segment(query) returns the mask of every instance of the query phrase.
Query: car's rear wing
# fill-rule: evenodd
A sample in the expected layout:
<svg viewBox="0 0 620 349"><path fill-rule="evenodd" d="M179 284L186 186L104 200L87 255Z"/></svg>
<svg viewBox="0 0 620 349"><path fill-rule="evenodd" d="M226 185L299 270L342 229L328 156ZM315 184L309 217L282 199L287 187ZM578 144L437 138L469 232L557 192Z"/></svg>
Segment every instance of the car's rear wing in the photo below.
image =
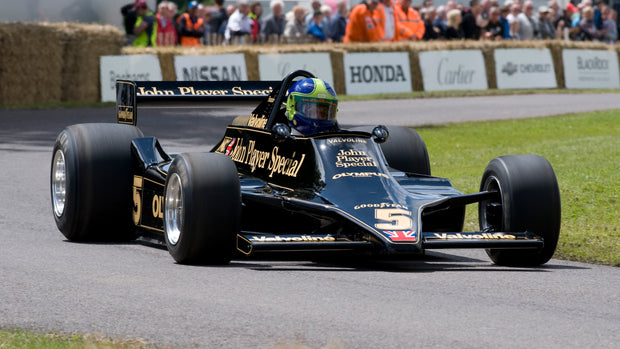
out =
<svg viewBox="0 0 620 349"><path fill-rule="evenodd" d="M280 85L281 81L153 81L138 81L116 80L117 123L136 125L137 119L137 107L168 107L179 108L190 107L194 108L217 107L238 107L251 106L255 107Z"/></svg>

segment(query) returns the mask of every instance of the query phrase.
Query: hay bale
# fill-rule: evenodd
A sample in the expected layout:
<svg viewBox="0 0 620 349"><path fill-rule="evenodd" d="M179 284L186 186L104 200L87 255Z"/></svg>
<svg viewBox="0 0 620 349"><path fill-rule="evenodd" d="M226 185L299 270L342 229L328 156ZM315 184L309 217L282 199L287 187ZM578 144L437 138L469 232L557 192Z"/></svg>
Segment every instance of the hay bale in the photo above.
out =
<svg viewBox="0 0 620 349"><path fill-rule="evenodd" d="M55 28L63 34L63 52L64 64L62 76L62 101L96 102L100 100L100 57L106 55L116 55L120 53L122 46L125 41L125 36L118 28L108 25L97 25L73 23L56 23Z"/></svg>
<svg viewBox="0 0 620 349"><path fill-rule="evenodd" d="M62 36L57 30L50 30L49 25L45 23L0 23L0 45L2 52L0 59L0 105L12 105L60 102L62 94L62 76L63 64Z"/></svg>

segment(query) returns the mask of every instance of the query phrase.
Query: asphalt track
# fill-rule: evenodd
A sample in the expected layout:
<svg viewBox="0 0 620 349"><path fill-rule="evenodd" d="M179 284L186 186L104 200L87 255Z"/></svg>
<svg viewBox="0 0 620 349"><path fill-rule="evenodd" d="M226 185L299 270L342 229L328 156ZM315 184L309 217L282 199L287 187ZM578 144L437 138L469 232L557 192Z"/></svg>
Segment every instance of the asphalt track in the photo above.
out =
<svg viewBox="0 0 620 349"><path fill-rule="evenodd" d="M492 265L483 251L452 250L409 259L375 259L268 255L261 258L236 260L224 267L203 267L176 265L167 251L134 243L112 244L81 244L67 242L54 226L49 197L49 172L53 140L65 125L81 122L113 122L113 108L88 108L82 109L0 110L0 161L3 165L0 192L0 326L68 333L90 333L126 339L142 339L151 343L173 347L273 348L277 345L340 348L498 348L617 348L620 341L620 269L553 259L542 268L505 268ZM620 94L600 95L545 95L428 100L341 103L339 118L343 124L391 124L390 119L409 125L500 118L539 116L587 110L620 108ZM215 143L232 118L227 110L198 111L169 109L142 111L139 123L145 134L159 136L169 151L202 150Z"/></svg>

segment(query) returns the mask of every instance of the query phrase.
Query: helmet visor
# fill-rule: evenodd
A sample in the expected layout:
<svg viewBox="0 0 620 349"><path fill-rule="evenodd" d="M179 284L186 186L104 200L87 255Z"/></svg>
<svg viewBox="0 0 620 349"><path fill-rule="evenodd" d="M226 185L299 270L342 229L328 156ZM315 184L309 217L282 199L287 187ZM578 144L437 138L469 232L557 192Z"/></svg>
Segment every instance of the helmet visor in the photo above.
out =
<svg viewBox="0 0 620 349"><path fill-rule="evenodd" d="M335 120L337 113L337 101L335 100L322 98L302 96L294 96L295 106L296 112L309 119L322 120Z"/></svg>

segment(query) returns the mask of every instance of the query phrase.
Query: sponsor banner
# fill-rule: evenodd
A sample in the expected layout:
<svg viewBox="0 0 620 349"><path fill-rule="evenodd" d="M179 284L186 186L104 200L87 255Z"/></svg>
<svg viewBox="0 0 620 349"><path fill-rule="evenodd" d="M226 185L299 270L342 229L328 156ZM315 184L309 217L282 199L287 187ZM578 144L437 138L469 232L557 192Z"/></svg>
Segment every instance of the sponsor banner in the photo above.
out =
<svg viewBox="0 0 620 349"><path fill-rule="evenodd" d="M277 54L259 54L258 57L260 80L281 80L291 72L297 70L305 70L326 81L333 87L333 76L330 53L281 53Z"/></svg>
<svg viewBox="0 0 620 349"><path fill-rule="evenodd" d="M244 81L248 80L244 54L222 54L220 55L197 55L175 56L174 59L175 72L177 81Z"/></svg>
<svg viewBox="0 0 620 349"><path fill-rule="evenodd" d="M387 93L412 92L411 76L409 62L409 54L406 52L386 52L384 53L351 53L345 54L343 59L344 63L346 93L349 95L370 94Z"/></svg>
<svg viewBox="0 0 620 349"><path fill-rule="evenodd" d="M116 80L120 79L136 81L162 81L162 75L159 61L156 55L144 54L146 55L100 56L100 63L101 98L102 102L112 102L116 100Z"/></svg>
<svg viewBox="0 0 620 349"><path fill-rule="evenodd" d="M497 87L501 89L549 88L557 88L557 84L552 56L549 49L496 49L494 53Z"/></svg>
<svg viewBox="0 0 620 349"><path fill-rule="evenodd" d="M455 90L483 90L488 88L486 73L482 52L478 50L447 50L443 51L432 51L422 52L419 54L420 66L422 74L424 89L426 91Z"/></svg>
<svg viewBox="0 0 620 349"><path fill-rule="evenodd" d="M620 79L618 63L618 57L616 51L596 50L586 50L564 49L562 52L562 56L564 68L565 84L566 88L620 88Z"/></svg>

